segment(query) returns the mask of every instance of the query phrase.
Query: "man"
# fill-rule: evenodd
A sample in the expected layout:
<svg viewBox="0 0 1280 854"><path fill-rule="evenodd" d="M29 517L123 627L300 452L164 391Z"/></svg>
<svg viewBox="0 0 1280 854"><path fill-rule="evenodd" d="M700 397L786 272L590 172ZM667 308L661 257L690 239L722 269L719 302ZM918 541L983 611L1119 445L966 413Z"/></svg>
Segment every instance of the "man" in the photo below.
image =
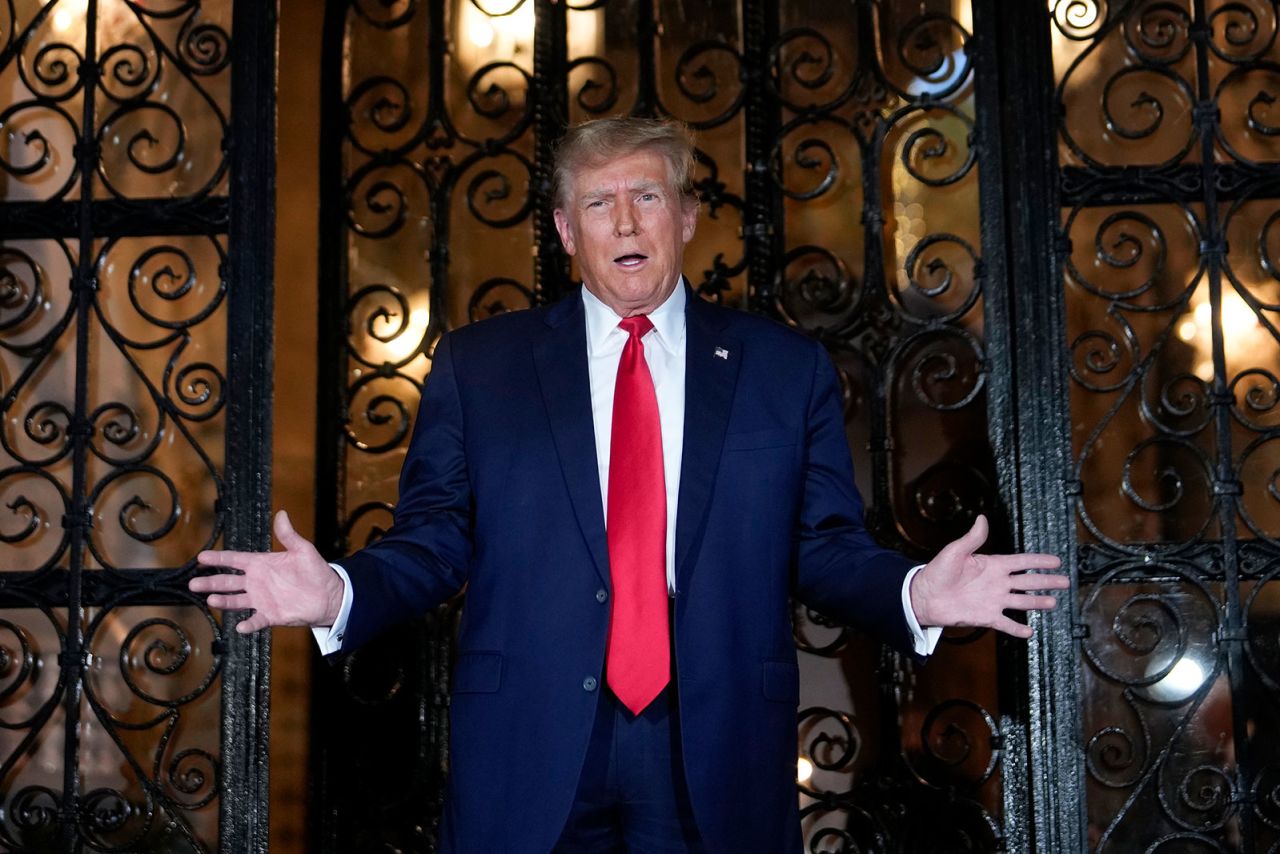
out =
<svg viewBox="0 0 1280 854"><path fill-rule="evenodd" d="M191 580L212 607L255 610L237 630L310 624L325 650L352 649L394 621L414 617L468 585L452 685L450 777L441 848L451 852L716 852L792 854L801 850L795 783L797 678L788 596L924 654L942 625L985 625L1025 638L1030 632L1003 611L1052 608L1055 600L1026 591L1065 588L1063 576L1020 574L1059 566L1051 555L980 556L985 519L922 568L870 540L853 480L835 370L821 346L769 320L697 300L681 279L682 252L696 228L691 142L676 123L612 118L571 128L558 151L554 195L559 236L581 272L585 290L551 307L505 315L452 332L440 340L403 470L395 524L383 539L331 567L278 514L275 529L284 553L203 553L201 563L242 571Z"/></svg>

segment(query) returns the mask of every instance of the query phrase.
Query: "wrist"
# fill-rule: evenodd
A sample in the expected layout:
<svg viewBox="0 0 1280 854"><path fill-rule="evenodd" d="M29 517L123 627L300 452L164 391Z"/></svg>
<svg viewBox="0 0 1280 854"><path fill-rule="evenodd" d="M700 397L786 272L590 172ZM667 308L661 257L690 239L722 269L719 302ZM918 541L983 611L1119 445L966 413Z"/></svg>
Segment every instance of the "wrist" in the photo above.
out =
<svg viewBox="0 0 1280 854"><path fill-rule="evenodd" d="M917 622L921 628L930 628L938 625L934 620L929 605L928 581L925 577L928 571L927 564L911 579L909 586L909 597L910 605Z"/></svg>
<svg viewBox="0 0 1280 854"><path fill-rule="evenodd" d="M326 566L329 572L326 588L325 605L323 620L319 625L330 627L336 623L340 614L345 592L345 586L339 573L330 566Z"/></svg>

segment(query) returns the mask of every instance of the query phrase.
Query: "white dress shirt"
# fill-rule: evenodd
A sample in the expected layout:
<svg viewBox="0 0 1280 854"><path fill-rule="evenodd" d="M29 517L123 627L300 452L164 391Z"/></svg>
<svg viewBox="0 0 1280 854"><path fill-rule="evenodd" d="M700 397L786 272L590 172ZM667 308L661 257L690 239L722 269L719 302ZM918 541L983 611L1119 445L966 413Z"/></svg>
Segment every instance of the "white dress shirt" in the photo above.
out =
<svg viewBox="0 0 1280 854"><path fill-rule="evenodd" d="M645 359L655 386L662 438L667 513L666 572L668 592L676 594L674 557L678 493L682 460L685 393L686 292L682 281L664 303L648 315L654 327L642 339ZM628 335L617 326L622 318L584 287L581 292L584 303L591 403L601 495L606 520L614 393L618 366ZM339 651L353 599L348 575L338 564L330 564L343 580L344 592L341 609L333 627L317 627L312 630L323 654ZM909 584L922 567L915 567L905 578L902 589L902 605L912 638L914 651L921 655L931 654L941 634L941 628L922 629L910 604Z"/></svg>

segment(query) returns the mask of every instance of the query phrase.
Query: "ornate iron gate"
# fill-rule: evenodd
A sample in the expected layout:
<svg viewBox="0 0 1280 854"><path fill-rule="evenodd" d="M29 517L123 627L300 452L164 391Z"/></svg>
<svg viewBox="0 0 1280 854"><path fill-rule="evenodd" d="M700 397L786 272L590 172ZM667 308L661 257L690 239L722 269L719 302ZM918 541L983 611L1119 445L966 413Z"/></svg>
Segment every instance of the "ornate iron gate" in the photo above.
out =
<svg viewBox="0 0 1280 854"><path fill-rule="evenodd" d="M572 280L546 205L550 148L568 121L615 113L675 115L697 129L704 215L685 270L701 295L777 316L825 341L845 376L851 438L873 527L883 539L915 554L928 554L964 530L978 511L995 517L996 548L1009 548L1012 523L1001 496L1012 495L1011 373L988 369L1010 359L993 1L742 3L513 0L442 2L336 0L327 4L322 169L321 455L317 529L322 548L337 556L377 535L390 521L395 479L434 343L446 329L493 313L556 299ZM1020 655L984 632L950 637L934 666L925 670L801 609L795 619L804 675L798 773L809 848L996 850L1029 834ZM447 669L455 604L318 673L315 705L318 850L431 850L444 770ZM937 821L913 820L924 809Z"/></svg>
<svg viewBox="0 0 1280 854"><path fill-rule="evenodd" d="M1276 640L1277 493L1276 408L1280 365L1273 230L1280 196L1280 130L1271 106L1280 94L1277 5L1272 2L1060 2L1014 11L1008 24L1023 35L1004 66L1029 72L1010 86L1007 102L1025 131L1009 148L1021 182L1014 245L1016 275L1047 287L1015 293L1022 328L1054 332L1019 358L1019 374L1037 381L1019 389L1020 467L1029 502L1043 511L1023 520L1029 536L1069 556L1078 590L1071 607L1049 618L1033 655L1031 715L1044 768L1034 793L1041 839L1048 850L1135 851L1274 851L1280 843L1277 776L1280 661ZM1073 781L1065 792L1048 781Z"/></svg>
<svg viewBox="0 0 1280 854"><path fill-rule="evenodd" d="M266 637L243 638L185 590L197 552L204 547L261 548L268 545L274 28L272 3L186 0L62 0L10 3L0 4L0 472L0 805L0 845L10 851L263 851L266 847Z"/></svg>

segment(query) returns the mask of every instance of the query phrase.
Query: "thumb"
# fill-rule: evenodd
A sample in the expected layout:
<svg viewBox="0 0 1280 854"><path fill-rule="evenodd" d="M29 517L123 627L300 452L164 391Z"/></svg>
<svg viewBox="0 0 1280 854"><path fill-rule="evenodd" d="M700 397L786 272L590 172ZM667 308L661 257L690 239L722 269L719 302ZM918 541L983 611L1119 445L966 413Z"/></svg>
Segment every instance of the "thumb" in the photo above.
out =
<svg viewBox="0 0 1280 854"><path fill-rule="evenodd" d="M985 515L978 514L968 532L953 543L956 547L963 550L968 555L976 552L985 544L989 531L989 527Z"/></svg>
<svg viewBox="0 0 1280 854"><path fill-rule="evenodd" d="M281 544L288 550L292 550L298 546L301 538L295 531L285 510L279 510L273 520L273 532Z"/></svg>

